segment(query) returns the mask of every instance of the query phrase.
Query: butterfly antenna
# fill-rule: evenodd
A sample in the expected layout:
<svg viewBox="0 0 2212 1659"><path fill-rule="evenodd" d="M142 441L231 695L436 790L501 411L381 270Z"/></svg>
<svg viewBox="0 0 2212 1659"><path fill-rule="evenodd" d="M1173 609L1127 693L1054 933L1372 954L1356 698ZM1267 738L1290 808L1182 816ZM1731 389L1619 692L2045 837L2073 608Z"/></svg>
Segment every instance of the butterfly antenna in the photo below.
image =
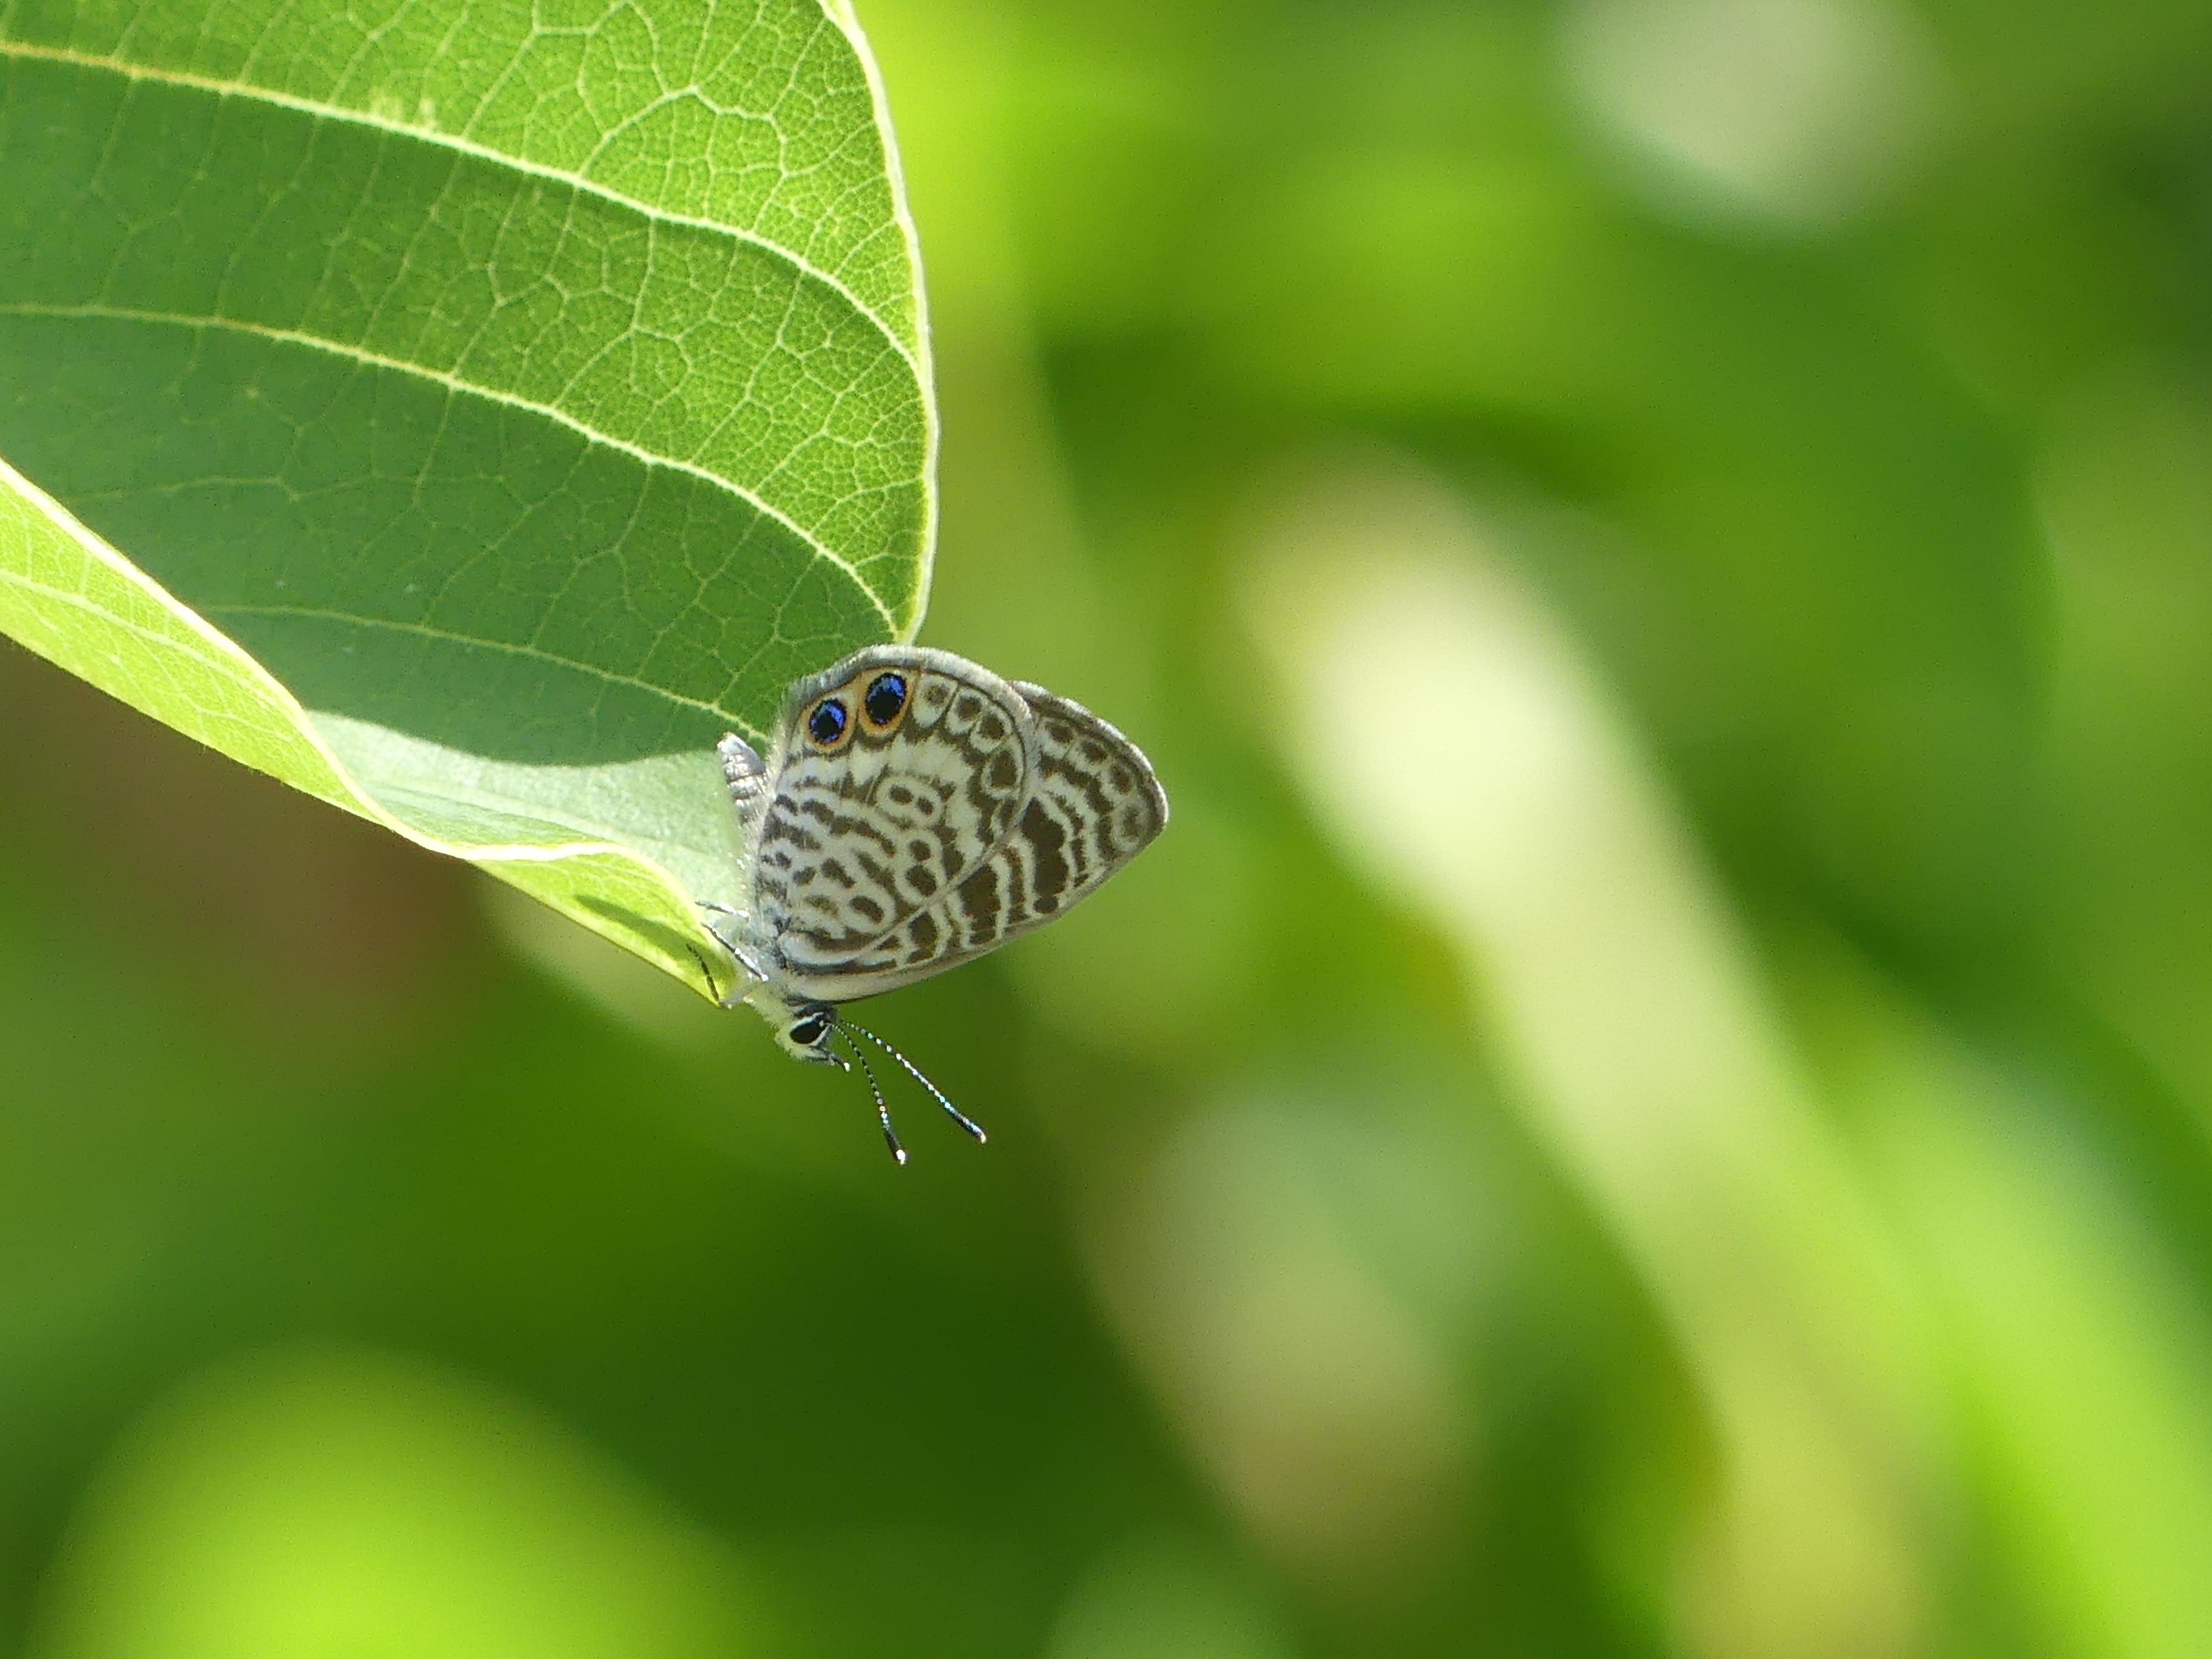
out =
<svg viewBox="0 0 2212 1659"><path fill-rule="evenodd" d="M988 1134L981 1126L957 1109L936 1085L892 1044L877 1034L848 1020L842 1020L841 1026L848 1031L856 1031L883 1049L925 1088L946 1114L980 1144L988 1142Z"/></svg>
<svg viewBox="0 0 2212 1659"><path fill-rule="evenodd" d="M859 1062L875 1103L884 1139L896 1163L902 1166L908 1162L908 1155L895 1132L886 1101L872 1070L861 1050L846 1036L845 1041L854 1059ZM830 1028L834 1032L843 1036L842 1024Z"/></svg>

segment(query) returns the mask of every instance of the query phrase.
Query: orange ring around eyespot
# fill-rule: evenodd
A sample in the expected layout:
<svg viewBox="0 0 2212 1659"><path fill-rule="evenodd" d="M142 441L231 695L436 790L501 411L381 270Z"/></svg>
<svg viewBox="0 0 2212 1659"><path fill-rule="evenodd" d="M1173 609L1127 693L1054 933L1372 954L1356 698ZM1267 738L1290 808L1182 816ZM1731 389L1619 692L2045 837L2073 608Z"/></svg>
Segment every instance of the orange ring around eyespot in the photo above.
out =
<svg viewBox="0 0 2212 1659"><path fill-rule="evenodd" d="M851 742L858 722L841 696L833 694L820 699L809 711L801 726L809 744L818 754L836 754ZM836 708L840 721L839 731L834 738L826 741L820 738L815 729L815 722L827 709Z"/></svg>
<svg viewBox="0 0 2212 1659"><path fill-rule="evenodd" d="M868 677L867 684L855 700L860 717L872 734L881 735L894 731L905 716L914 700L913 678L899 669L884 669ZM900 685L898 706L888 720L878 721L868 705L878 686L886 679L896 679Z"/></svg>

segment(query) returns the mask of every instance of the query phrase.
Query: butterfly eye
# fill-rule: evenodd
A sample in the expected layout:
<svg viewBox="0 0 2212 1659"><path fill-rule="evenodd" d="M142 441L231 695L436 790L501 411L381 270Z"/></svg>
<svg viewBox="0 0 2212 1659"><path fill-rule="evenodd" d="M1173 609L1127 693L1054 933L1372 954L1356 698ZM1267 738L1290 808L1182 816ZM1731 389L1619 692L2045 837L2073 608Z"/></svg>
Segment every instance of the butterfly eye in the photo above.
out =
<svg viewBox="0 0 2212 1659"><path fill-rule="evenodd" d="M807 730L816 743L826 748L836 744L845 735L849 718L844 705L833 698L818 703L808 718Z"/></svg>
<svg viewBox="0 0 2212 1659"><path fill-rule="evenodd" d="M863 703L864 711L869 722L877 727L887 727L896 720L905 706L908 694L907 682L902 675L892 672L878 676L868 687Z"/></svg>
<svg viewBox="0 0 2212 1659"><path fill-rule="evenodd" d="M793 1024L787 1034L790 1041L801 1047L812 1047L820 1042L831 1024L830 1017L825 1013L815 1013Z"/></svg>

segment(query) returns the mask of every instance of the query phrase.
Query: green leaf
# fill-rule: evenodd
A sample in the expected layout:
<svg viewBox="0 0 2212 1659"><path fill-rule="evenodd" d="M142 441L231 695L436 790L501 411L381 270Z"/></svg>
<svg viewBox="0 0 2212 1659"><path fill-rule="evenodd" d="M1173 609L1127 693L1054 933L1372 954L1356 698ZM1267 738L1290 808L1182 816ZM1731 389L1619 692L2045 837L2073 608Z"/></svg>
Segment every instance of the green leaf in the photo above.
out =
<svg viewBox="0 0 2212 1659"><path fill-rule="evenodd" d="M851 12L837 0L635 0L613 7L549 0L0 0L0 630L159 720L298 787L488 869L702 988L696 900L730 896L733 830L711 745L726 730L760 742L787 683L866 641L913 637L927 592L935 432L916 255L874 69Z"/></svg>

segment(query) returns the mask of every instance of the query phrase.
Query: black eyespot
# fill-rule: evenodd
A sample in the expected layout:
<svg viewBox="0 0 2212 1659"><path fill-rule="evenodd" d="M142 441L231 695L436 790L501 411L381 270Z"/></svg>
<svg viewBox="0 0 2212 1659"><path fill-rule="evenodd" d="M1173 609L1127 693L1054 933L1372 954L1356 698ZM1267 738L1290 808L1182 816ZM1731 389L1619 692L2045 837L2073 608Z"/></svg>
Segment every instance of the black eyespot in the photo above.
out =
<svg viewBox="0 0 2212 1659"><path fill-rule="evenodd" d="M869 685L864 701L864 708L869 720L878 726L888 726L896 720L905 706L908 692L906 678L899 673L887 672L877 677Z"/></svg>
<svg viewBox="0 0 2212 1659"><path fill-rule="evenodd" d="M808 732L817 743L825 746L835 744L845 732L848 721L848 715L843 705L835 699L826 699L815 708L808 720Z"/></svg>
<svg viewBox="0 0 2212 1659"><path fill-rule="evenodd" d="M831 1016L824 1012L809 1015L793 1024L787 1032L788 1040L799 1046L811 1048L821 1042L833 1023Z"/></svg>

